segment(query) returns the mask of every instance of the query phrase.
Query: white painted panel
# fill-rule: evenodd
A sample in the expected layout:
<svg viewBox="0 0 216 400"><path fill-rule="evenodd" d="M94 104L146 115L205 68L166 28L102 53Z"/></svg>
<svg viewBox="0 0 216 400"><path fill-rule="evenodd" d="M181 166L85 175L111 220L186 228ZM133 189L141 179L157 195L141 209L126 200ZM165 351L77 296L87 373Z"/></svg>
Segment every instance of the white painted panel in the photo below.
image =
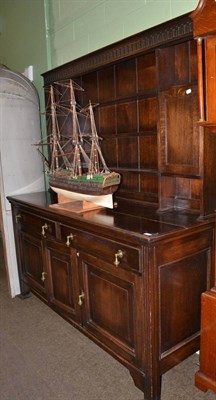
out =
<svg viewBox="0 0 216 400"><path fill-rule="evenodd" d="M37 140L39 127L38 114L35 113L35 105L23 99L14 98L13 101L5 96L0 95L1 121L2 128L0 138L0 146L2 166L2 171L4 178L4 190L5 196L38 190L42 189L43 180L42 167L42 162L38 153L32 144ZM7 203L6 204L6 209L10 209Z"/></svg>
<svg viewBox="0 0 216 400"><path fill-rule="evenodd" d="M31 82L25 77L18 73L2 68L0 68L0 191L2 219L2 228L6 251L6 261L10 283L10 287L12 298L20 292L13 229L12 218L10 209L10 205L6 196L31 192L36 192L44 190L44 184L43 163L36 149L32 144L39 140L41 136L40 127L40 120L38 96L36 90Z"/></svg>
<svg viewBox="0 0 216 400"><path fill-rule="evenodd" d="M35 147L31 145L40 139L40 120L38 100L37 95L29 81L18 74L11 73L13 80L5 76L5 71L3 76L0 75L0 147L2 168L4 196L43 190L44 184L44 177L42 169L43 164L39 155ZM9 210L10 206L6 199L5 204L6 209ZM14 80L18 77L18 80Z"/></svg>

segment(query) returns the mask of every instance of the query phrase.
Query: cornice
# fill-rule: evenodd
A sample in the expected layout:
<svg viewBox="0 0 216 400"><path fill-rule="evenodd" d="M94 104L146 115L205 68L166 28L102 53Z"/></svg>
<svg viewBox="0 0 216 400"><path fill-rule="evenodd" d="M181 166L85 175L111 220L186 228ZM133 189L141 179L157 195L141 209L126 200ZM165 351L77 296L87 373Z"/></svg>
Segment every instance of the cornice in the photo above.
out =
<svg viewBox="0 0 216 400"><path fill-rule="evenodd" d="M45 85L55 81L76 77L102 67L132 56L147 52L152 49L174 41L179 41L186 37L192 37L193 29L193 24L191 19L186 15L185 15L152 28L135 35L129 37L113 44L86 55L42 74Z"/></svg>

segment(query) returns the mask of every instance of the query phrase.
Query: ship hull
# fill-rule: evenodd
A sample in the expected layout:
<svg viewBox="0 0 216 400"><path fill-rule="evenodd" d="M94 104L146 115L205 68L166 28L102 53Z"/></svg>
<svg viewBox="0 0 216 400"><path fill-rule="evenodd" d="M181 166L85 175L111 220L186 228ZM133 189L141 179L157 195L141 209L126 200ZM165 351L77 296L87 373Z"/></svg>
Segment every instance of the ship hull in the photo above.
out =
<svg viewBox="0 0 216 400"><path fill-rule="evenodd" d="M94 176L90 179L85 176L79 177L76 179L71 177L67 171L61 171L49 176L49 183L51 188L58 194L60 194L69 199L85 201L89 201L98 205L102 205L106 207L113 208L113 204L112 195L118 188L120 177L120 175L114 172L109 173L105 174L99 174Z"/></svg>
<svg viewBox="0 0 216 400"><path fill-rule="evenodd" d="M86 177L71 178L67 171L65 172L61 172L53 174L49 176L49 182L50 186L70 191L80 193L84 195L95 195L99 196L102 195L113 194L118 188L119 183L120 179L120 175L114 172L106 174L95 176L91 179L87 179Z"/></svg>

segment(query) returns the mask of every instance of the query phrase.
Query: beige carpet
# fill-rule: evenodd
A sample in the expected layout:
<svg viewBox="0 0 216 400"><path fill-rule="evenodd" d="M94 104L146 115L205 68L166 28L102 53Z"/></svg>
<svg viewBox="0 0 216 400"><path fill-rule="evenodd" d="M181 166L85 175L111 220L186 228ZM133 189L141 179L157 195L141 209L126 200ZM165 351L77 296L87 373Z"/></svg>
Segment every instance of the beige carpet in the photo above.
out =
<svg viewBox="0 0 216 400"><path fill-rule="evenodd" d="M25 300L17 298L13 299L9 297L4 274L1 267L0 285L0 400L143 400L144 396L141 391L136 388L128 371L111 357L71 326L34 296ZM212 392L202 393L194 386L194 374L198 367L198 356L195 354L163 376L162 393L162 400L215 400L216 396ZM2 252L0 255L2 261Z"/></svg>

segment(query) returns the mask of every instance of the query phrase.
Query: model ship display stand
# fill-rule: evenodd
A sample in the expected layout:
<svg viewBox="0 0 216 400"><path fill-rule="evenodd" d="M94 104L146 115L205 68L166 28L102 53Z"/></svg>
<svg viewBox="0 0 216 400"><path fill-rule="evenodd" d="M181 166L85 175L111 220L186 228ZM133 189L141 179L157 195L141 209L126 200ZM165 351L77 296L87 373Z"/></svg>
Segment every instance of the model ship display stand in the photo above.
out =
<svg viewBox="0 0 216 400"><path fill-rule="evenodd" d="M104 207L88 201L82 200L76 200L68 201L70 200L66 197L60 194L57 195L58 202L54 204L50 204L49 207L53 208L53 209L65 211L77 214L81 213L95 210L99 210Z"/></svg>

